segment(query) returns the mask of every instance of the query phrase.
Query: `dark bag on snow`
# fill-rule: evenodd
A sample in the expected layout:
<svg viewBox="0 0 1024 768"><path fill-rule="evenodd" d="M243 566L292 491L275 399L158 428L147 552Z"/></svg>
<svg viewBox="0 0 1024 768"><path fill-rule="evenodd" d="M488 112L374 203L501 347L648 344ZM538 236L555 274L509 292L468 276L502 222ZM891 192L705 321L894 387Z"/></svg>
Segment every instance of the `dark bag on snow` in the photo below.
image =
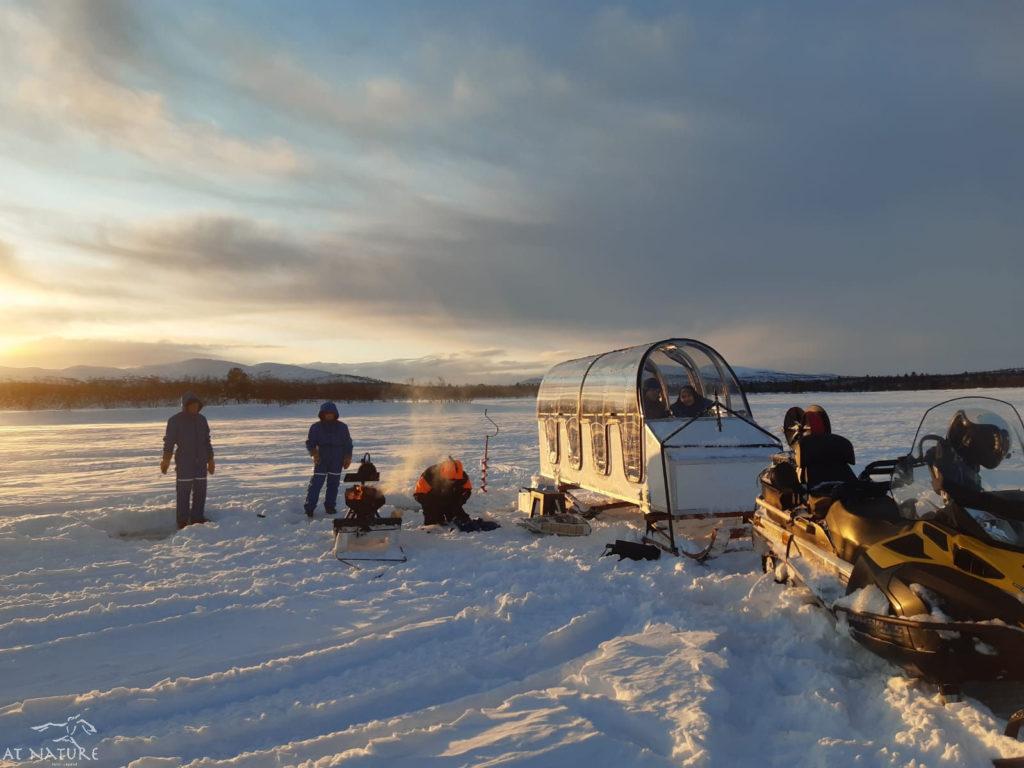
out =
<svg viewBox="0 0 1024 768"><path fill-rule="evenodd" d="M491 531L501 527L497 522L475 518L461 521L457 519L454 523L458 529L463 532Z"/></svg>
<svg viewBox="0 0 1024 768"><path fill-rule="evenodd" d="M637 561L642 560L655 560L660 558L661 551L657 546L622 540L617 540L612 544L606 544L606 548L601 557L612 555L618 555L620 563L625 557Z"/></svg>

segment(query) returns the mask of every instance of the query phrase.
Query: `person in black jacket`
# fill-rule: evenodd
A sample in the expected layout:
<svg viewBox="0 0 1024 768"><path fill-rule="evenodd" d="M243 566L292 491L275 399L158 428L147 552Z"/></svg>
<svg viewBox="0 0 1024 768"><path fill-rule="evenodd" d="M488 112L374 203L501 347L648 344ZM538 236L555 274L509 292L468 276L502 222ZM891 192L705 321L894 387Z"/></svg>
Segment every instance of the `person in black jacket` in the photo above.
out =
<svg viewBox="0 0 1024 768"><path fill-rule="evenodd" d="M692 385L684 385L681 389L678 397L671 407L671 412L674 417L681 418L691 418L703 415L714 405L706 398L700 395Z"/></svg>
<svg viewBox="0 0 1024 768"><path fill-rule="evenodd" d="M642 388L643 411L645 418L649 420L656 419L668 418L670 414L669 410L666 404L661 385L656 379L650 378L645 381Z"/></svg>
<svg viewBox="0 0 1024 768"><path fill-rule="evenodd" d="M419 478L414 491L414 497L421 505L425 525L466 524L471 520L463 508L472 493L472 484L461 462L450 457L445 460L426 469Z"/></svg>
<svg viewBox="0 0 1024 768"><path fill-rule="evenodd" d="M168 471L172 456L175 462L176 478L176 510L177 526L179 530L192 523L205 523L205 504L207 492L207 475L216 472L209 425L206 418L200 412L204 405L194 393L188 391L182 398L182 410L169 418L166 428L160 470L165 475Z"/></svg>

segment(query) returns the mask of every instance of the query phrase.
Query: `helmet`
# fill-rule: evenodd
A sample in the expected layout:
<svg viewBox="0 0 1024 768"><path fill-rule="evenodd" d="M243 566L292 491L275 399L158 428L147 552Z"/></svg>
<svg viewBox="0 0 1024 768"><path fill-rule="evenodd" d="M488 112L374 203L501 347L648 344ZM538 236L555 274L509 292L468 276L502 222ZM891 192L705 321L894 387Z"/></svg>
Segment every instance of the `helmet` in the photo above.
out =
<svg viewBox="0 0 1024 768"><path fill-rule="evenodd" d="M947 440L960 456L968 463L994 470L1010 453L1011 447L1010 429L1003 418L989 411L981 411L969 417L964 410L959 410L953 418L947 432Z"/></svg>
<svg viewBox="0 0 1024 768"><path fill-rule="evenodd" d="M810 405L806 411L796 406L789 408L784 417L783 430L787 443L792 447L804 436L832 434L831 425L827 412L819 405Z"/></svg>

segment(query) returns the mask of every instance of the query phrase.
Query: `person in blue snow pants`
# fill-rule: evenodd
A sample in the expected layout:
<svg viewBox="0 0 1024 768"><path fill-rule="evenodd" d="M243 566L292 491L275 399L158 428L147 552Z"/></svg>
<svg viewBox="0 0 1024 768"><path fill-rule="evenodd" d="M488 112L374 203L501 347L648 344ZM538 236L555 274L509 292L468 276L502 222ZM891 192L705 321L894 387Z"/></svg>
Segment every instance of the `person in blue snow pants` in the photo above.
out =
<svg viewBox="0 0 1024 768"><path fill-rule="evenodd" d="M209 425L206 418L200 412L204 405L195 394L188 392L182 398L182 409L168 420L164 437L163 454L160 466L161 472L167 474L172 456L175 462L176 486L176 510L177 526L179 530L192 523L205 523L205 505L207 490L207 475L216 472Z"/></svg>
<svg viewBox="0 0 1024 768"><path fill-rule="evenodd" d="M311 425L306 443L306 448L314 462L313 474L309 482L304 508L307 516L312 517L315 511L322 488L326 482L325 509L327 514L335 514L337 510L336 505L342 470L348 468L351 462L353 450L353 444L347 425L339 420L339 412L334 402L325 402L319 409L319 420Z"/></svg>

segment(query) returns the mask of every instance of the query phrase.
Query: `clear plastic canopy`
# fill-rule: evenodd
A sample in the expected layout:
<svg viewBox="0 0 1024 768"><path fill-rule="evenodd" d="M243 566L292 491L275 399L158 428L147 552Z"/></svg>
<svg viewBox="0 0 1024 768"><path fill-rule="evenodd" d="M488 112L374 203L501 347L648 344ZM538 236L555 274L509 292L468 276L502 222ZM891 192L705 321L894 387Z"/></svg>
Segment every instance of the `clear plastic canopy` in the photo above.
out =
<svg viewBox="0 0 1024 768"><path fill-rule="evenodd" d="M538 416L576 417L583 419L632 417L642 413L647 420L673 418L670 409L684 386L691 386L698 396L720 404L730 411L749 417L750 409L741 387L732 369L714 349L696 340L671 339L564 362L553 367L542 381L538 395Z"/></svg>
<svg viewBox="0 0 1024 768"><path fill-rule="evenodd" d="M893 477L892 494L905 518L934 519L971 535L1018 548L1024 546L1024 424L1015 408L1005 401L984 397L965 397L950 400L932 407L923 415L908 457L898 465Z"/></svg>

